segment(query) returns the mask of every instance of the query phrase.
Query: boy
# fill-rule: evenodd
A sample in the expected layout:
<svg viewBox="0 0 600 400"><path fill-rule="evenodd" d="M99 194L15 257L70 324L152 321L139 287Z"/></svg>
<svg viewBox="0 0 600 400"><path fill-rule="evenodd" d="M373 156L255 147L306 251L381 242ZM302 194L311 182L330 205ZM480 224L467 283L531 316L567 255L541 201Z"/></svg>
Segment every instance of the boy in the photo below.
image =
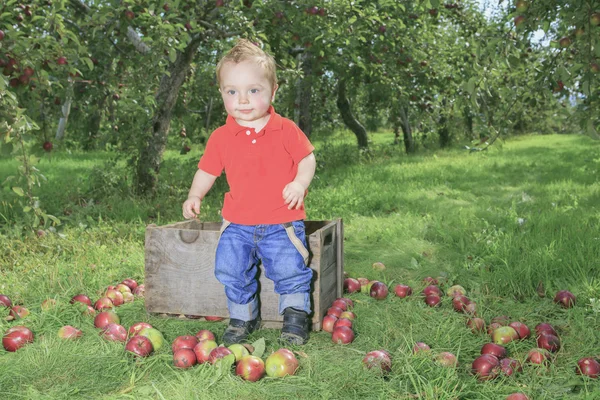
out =
<svg viewBox="0 0 600 400"><path fill-rule="evenodd" d="M216 73L220 91L228 116L225 124L211 134L193 180L187 200L183 204L183 215L186 219L198 217L202 200L224 169L230 190L225 196L222 212L223 224L215 258L215 276L225 287L230 317L230 322L223 336L223 342L227 345L243 342L260 324L256 274L259 261L263 264L266 277L274 281L275 290L280 296L279 311L284 317L281 339L292 344L304 344L308 339L312 270L307 267L308 253L306 247L304 198L315 171L314 148L302 131L291 121L276 114L272 105L278 85L274 58L247 40L241 39L218 63Z"/></svg>

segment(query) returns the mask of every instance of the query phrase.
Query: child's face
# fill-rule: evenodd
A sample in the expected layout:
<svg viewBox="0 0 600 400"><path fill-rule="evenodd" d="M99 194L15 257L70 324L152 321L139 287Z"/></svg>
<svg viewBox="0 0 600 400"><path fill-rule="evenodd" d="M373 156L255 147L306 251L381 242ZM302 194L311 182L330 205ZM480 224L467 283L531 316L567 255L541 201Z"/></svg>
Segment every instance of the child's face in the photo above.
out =
<svg viewBox="0 0 600 400"><path fill-rule="evenodd" d="M267 112L274 97L277 87L273 88L262 69L258 64L251 61L243 61L237 64L230 62L223 65L220 72L220 90L227 113L233 117L240 125L252 127L255 125L260 126L269 116Z"/></svg>

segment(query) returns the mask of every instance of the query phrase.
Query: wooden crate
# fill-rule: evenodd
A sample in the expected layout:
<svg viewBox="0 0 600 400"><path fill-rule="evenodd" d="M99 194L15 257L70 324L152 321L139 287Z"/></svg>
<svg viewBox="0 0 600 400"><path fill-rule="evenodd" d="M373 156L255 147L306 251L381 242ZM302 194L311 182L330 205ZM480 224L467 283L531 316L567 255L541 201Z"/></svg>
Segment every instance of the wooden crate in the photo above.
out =
<svg viewBox="0 0 600 400"><path fill-rule="evenodd" d="M146 230L145 239L145 304L148 312L195 316L209 316L228 317L227 301L223 285L214 277L214 259L221 223L191 220L163 226L149 225ZM330 221L305 221L308 249L310 254L309 265L313 270L313 277L311 299L313 311L312 320L312 328L315 332L321 329L321 322L327 310L335 299L342 296L343 286L343 223L341 219ZM264 327L281 328L283 318L278 312L279 297L274 291L274 283L265 277L263 267L259 267L260 310Z"/></svg>

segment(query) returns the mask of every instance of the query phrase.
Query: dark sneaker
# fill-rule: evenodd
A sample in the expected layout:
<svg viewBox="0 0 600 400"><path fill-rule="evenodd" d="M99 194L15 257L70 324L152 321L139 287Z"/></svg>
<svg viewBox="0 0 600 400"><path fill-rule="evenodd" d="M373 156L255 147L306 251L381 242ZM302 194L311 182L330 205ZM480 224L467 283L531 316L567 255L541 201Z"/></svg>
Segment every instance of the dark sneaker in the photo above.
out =
<svg viewBox="0 0 600 400"><path fill-rule="evenodd" d="M255 319L250 321L244 321L236 319L230 318L229 325L226 329L223 335L223 343L227 346L233 344L240 343L245 341L249 334L253 332L260 327L260 323L261 321L259 317Z"/></svg>
<svg viewBox="0 0 600 400"><path fill-rule="evenodd" d="M295 308L287 307L284 312L284 318L282 332L280 336L280 340L294 345L303 345L308 341L309 335L309 320L308 315L306 312L294 309Z"/></svg>

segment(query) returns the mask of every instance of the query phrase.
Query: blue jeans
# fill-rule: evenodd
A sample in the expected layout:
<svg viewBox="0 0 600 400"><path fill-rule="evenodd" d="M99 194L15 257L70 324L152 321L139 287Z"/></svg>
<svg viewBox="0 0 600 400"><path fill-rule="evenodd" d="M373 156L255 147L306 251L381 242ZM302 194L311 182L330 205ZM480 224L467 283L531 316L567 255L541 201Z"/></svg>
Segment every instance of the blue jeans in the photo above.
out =
<svg viewBox="0 0 600 400"><path fill-rule="evenodd" d="M288 224L240 225L225 221L216 251L215 268L215 276L225 287L230 318L247 321L257 318L259 314L259 306L257 293L258 285L257 276L259 261L263 265L266 277L274 281L274 290L279 296L279 313L283 314L285 308L290 307L310 313L310 298L312 271L307 265L308 253L306 246L304 221L294 221Z"/></svg>

